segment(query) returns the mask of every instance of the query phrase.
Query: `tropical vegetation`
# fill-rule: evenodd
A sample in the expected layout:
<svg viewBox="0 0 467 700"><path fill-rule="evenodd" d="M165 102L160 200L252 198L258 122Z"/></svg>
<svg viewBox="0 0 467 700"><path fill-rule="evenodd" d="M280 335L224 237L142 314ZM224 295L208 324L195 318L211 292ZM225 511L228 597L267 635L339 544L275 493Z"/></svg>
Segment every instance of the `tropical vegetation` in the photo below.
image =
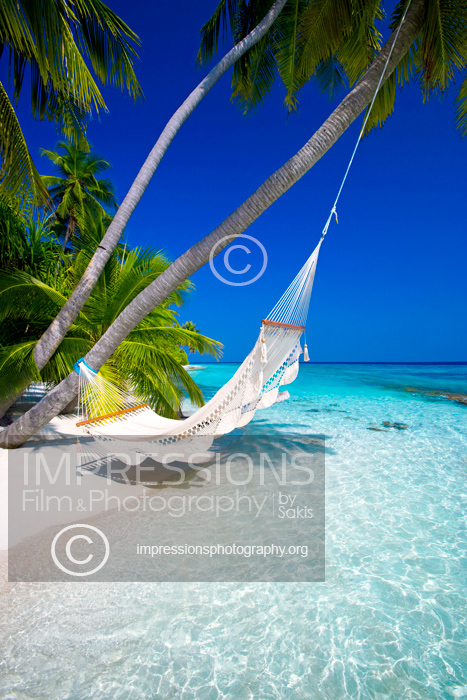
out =
<svg viewBox="0 0 467 700"><path fill-rule="evenodd" d="M30 154L14 107L29 77L32 115L38 119L56 122L59 132L70 139L85 145L86 123L93 111L97 113L107 108L96 81L125 90L136 99L143 94L134 71L134 62L137 57L135 46L139 44L138 36L108 7L100 0L3 0L0 4L0 56L5 55L12 86L12 96L8 95L7 87L0 82L0 200L13 202L17 210L28 210L48 201L47 191Z"/></svg>
<svg viewBox="0 0 467 700"><path fill-rule="evenodd" d="M276 0L261 22L240 42L228 52L190 94L173 115L162 132L117 212L105 231L83 276L76 286L66 303L35 346L34 359L38 369L44 367L70 328L86 301L104 268L110 256L119 244L126 224L175 136L188 118L219 79L240 57L265 35L283 8L287 0Z"/></svg>
<svg viewBox="0 0 467 700"><path fill-rule="evenodd" d="M232 82L232 99L245 113L262 104L277 80L283 85L285 92L284 101L289 112L297 109L300 91L312 79L320 89L332 96L357 84L381 49L382 35L380 28L387 19L385 3L380 0L344 0L337 2L322 0L289 0L269 32L235 64ZM457 125L463 135L467 135L467 78L466 5L458 0L399 0L388 23L390 30L397 28L407 10L420 15L417 30L407 51L402 54L377 95L368 124L368 131L377 125L382 126L395 107L397 88L410 81L417 83L426 99L433 95L444 94L455 82L459 84L455 101ZM202 64L212 59L217 51L220 39L229 32L235 43L241 41L255 24L268 4L267 0L254 0L247 3L234 0L221 0L213 15L202 28L198 62Z"/></svg>
<svg viewBox="0 0 467 700"><path fill-rule="evenodd" d="M0 273L0 381L3 397L14 395L25 384L37 381L52 387L70 372L77 358L85 355L130 301L160 275L171 264L162 253L154 249L127 249L112 256L86 304L58 349L40 373L33 360L34 345L64 303L89 259L89 251L84 246L63 258L60 242L42 231L42 256L19 257L20 246L10 257L4 257L7 268ZM181 326L177 319L177 309L194 286L186 281L138 325L101 369L102 375L122 387L131 388L132 393L165 417L178 417L182 398L187 394L194 405L203 405L202 393L184 367L188 362L186 352L181 348L220 357L220 344L195 330ZM29 232L18 224L17 241L31 241ZM0 206L3 218L12 224L4 205ZM32 239L30 249L36 248ZM61 261L57 270L57 260Z"/></svg>
<svg viewBox="0 0 467 700"><path fill-rule="evenodd" d="M87 361L97 368L105 362L145 316L207 261L214 244L218 252L245 229L314 165L326 153L358 116L368 108L381 81L382 85L367 126L382 125L394 108L396 88L409 80L416 81L427 97L433 93L443 93L465 70L467 63L466 6L456 0L405 0L397 5L390 24L394 35L382 46L377 23L383 16L381 2L362 0L346 0L341 3L330 3L323 0L287 0L283 11L270 27L269 33L263 33L236 58L232 94L246 110L260 103L278 75L286 86L286 102L289 109L296 109L298 92L311 77L330 91L349 86L350 90L326 121L300 150L265 182L209 235L197 243L177 260L129 304L87 355ZM248 3L234 0L221 0L212 19L204 26L201 61L214 53L220 34L229 25L235 40L251 36L250 28L268 7L267 0L252 0ZM39 341L40 352L35 357L42 362L54 352L63 337L63 330L71 327L106 262L105 255L98 253L62 311ZM125 207L117 212L104 238L107 252L115 248L131 213L142 195L170 140L166 137L158 150L155 146L124 201ZM27 422L29 434L49 420L76 392L76 377L70 374L44 400ZM467 119L467 84L463 79L456 101L458 125L465 134ZM27 420L12 427L0 440L14 447L24 441Z"/></svg>
<svg viewBox="0 0 467 700"><path fill-rule="evenodd" d="M160 250L120 246L113 252L89 298L57 350L40 372L34 361L34 349L38 340L65 303L87 266L94 249L99 243L110 217L102 205L115 204L112 181L96 179L96 174L110 167L108 162L67 142L60 142L56 151L43 151L59 170L57 176L43 176L56 210L44 216L20 215L10 206L0 201L0 252L2 263L0 275L0 404L8 405L8 398L16 395L33 382L42 382L50 389L68 375L78 357L84 356L129 303L171 264ZM194 405L203 405L202 393L184 367L188 363L187 352L207 353L219 358L221 345L201 334L193 324L179 325L177 310L194 286L187 280L175 290L139 324L101 369L101 375L127 389L162 415L173 418L180 414L182 399L187 395Z"/></svg>
<svg viewBox="0 0 467 700"><path fill-rule="evenodd" d="M54 231L63 242L62 246L65 251L68 243L72 243L75 236L80 235L86 237L86 229L89 225L89 218L95 220L106 219L108 212L104 207L111 207L114 211L117 207L112 181L108 179L97 179L96 175L105 171L111 167L109 162L103 159L96 154L85 152L76 145L66 141L62 141L57 144L57 151L42 149L42 155L47 157L55 166L56 175L42 176L42 180L48 189L49 196L54 207Z"/></svg>

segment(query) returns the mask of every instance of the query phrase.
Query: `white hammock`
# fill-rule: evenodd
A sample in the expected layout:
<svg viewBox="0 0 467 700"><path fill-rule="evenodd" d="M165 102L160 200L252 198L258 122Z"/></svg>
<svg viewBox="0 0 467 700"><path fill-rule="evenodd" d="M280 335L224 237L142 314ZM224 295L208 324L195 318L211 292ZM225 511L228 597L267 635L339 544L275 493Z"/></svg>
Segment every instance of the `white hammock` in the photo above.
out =
<svg viewBox="0 0 467 700"><path fill-rule="evenodd" d="M175 420L162 417L153 412L147 404L137 405L135 398L122 393L117 387L98 375L81 360L75 365L80 377L79 392L79 404L84 416L102 413L105 397L126 408L115 413L78 421L76 426L82 426L86 432L104 441L112 440L111 451L133 452L133 456L151 456L158 461L177 461L198 463L206 460L205 454L217 437L249 424L256 412L288 397L288 392L280 392L280 387L291 383L297 377L302 350L300 340L305 325L321 241L269 315L262 323L259 336L252 350L230 380L216 393L214 397L187 419Z"/></svg>
<svg viewBox="0 0 467 700"><path fill-rule="evenodd" d="M201 454L210 448L214 439L250 422L256 411L288 397L288 392L279 393L280 386L292 383L298 374L301 349L300 338L305 326L320 246L334 216L337 222L337 204L391 58L395 44L411 3L409 0L396 32L374 95L363 122L357 141L317 247L269 315L262 323L259 336L253 349L231 379L210 401L184 421L163 418L154 413L147 404L137 406L135 400L125 395L87 366L83 359L74 364L80 378L79 399L84 411L94 414L102 402L103 394L112 395L121 406L126 403L128 407L118 412L78 422L86 431L102 440L112 440L114 450L120 440L126 456L130 442L133 457L152 456L159 461L206 462ZM309 359L305 343L305 360Z"/></svg>

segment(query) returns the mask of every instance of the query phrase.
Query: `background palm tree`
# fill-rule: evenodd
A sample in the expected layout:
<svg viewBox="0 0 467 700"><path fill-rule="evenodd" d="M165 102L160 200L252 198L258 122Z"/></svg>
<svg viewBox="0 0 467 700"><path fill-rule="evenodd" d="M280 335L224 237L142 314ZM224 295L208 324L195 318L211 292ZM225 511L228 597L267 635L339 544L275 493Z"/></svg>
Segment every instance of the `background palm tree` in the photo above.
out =
<svg viewBox="0 0 467 700"><path fill-rule="evenodd" d="M0 55L8 56L9 68L13 89L11 101L4 86L0 82L0 199L12 201L20 211L47 201L47 193L30 155L12 103L18 100L23 87L25 76L30 76L32 114L36 118L57 122L60 131L66 136L77 140L85 134L86 121L93 110L97 112L107 107L95 81L96 76L104 85L113 85L127 91L135 98L143 95L132 66L137 55L133 45L140 43L137 35L113 12L100 0L3 0L0 4ZM92 69L88 68L86 58L90 62Z"/></svg>
<svg viewBox="0 0 467 700"><path fill-rule="evenodd" d="M0 385L7 396L25 383L43 380L50 388L70 373L77 357L84 356L118 316L123 308L166 269L170 263L160 252L153 249L137 249L126 252L123 258L113 254L87 303L60 346L44 369L39 373L33 361L34 346L50 319L65 302L76 276L80 275L88 260L88 254L84 250L79 253L65 274L60 277L49 275L47 283L25 272L12 271L0 274ZM183 328L178 324L176 308L182 304L184 297L193 287L186 281L137 326L102 369L102 376L128 389L143 402L148 402L159 414L173 418L179 415L181 399L187 394L194 405L203 405L202 393L183 366L187 361L186 354L180 350L182 346L219 357L221 344L194 330ZM117 408L109 403L109 412Z"/></svg>
<svg viewBox="0 0 467 700"><path fill-rule="evenodd" d="M46 281L57 263L61 249L59 242L50 229L51 217L28 217L20 216L5 203L0 202L0 258L3 270L10 270L26 272Z"/></svg>
<svg viewBox="0 0 467 700"><path fill-rule="evenodd" d="M199 331L196 326L194 322L190 321L186 321L182 326L182 328L188 330L192 332L199 333ZM197 351L196 348L189 345L188 348L188 352L190 353L194 353Z"/></svg>
<svg viewBox="0 0 467 700"><path fill-rule="evenodd" d="M41 154L47 156L55 166L56 175L41 177L48 189L49 195L55 207L55 216L59 224L55 228L56 232L63 231L63 251L77 232L85 233L86 225L86 219L90 217L102 217L107 213L103 206L117 208L112 181L105 179L97 179L96 175L110 168L110 163L95 154L85 152L78 146L68 142L62 141L57 144L57 151L42 149Z"/></svg>

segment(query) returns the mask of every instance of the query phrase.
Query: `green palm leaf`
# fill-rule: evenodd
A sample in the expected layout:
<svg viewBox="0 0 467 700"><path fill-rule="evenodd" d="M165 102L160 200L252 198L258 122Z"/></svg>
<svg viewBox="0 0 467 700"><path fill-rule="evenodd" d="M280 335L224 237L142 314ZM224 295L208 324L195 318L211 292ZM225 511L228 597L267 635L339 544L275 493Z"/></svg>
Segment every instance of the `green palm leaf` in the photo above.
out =
<svg viewBox="0 0 467 700"><path fill-rule="evenodd" d="M462 136L467 136L467 74L460 86L456 99L456 123L457 127L460 131Z"/></svg>
<svg viewBox="0 0 467 700"><path fill-rule="evenodd" d="M33 354L36 341L26 341L28 342L17 343L4 346L0 346L0 404L5 402L9 397L14 396L23 391L24 386L36 381L41 381L41 377L33 358Z"/></svg>
<svg viewBox="0 0 467 700"><path fill-rule="evenodd" d="M133 66L137 54L132 44L140 45L140 41L137 35L112 10L99 0L75 0L74 5L77 20L76 25L78 44L86 53L90 59L94 70L104 84L116 86L122 90L126 89L135 98L142 96L142 90L136 77Z"/></svg>
<svg viewBox="0 0 467 700"><path fill-rule="evenodd" d="M431 0L425 4L425 22L421 37L419 52L422 85L426 93L436 90L444 91L449 84L455 79L456 69L463 69L465 65L466 54L465 29L467 18L467 5L449 0ZM399 7L399 15L403 8Z"/></svg>
<svg viewBox="0 0 467 700"><path fill-rule="evenodd" d="M306 43L304 33L306 26L303 19L303 14L306 3L301 0L291 0L285 7L281 17L282 38L278 45L276 56L279 72L286 88L285 102L289 110L296 109L297 105L296 95L300 89L311 76L304 74L301 64Z"/></svg>
<svg viewBox="0 0 467 700"><path fill-rule="evenodd" d="M378 91L365 128L365 134L369 133L376 127L382 127L389 116L391 116L395 109L396 93L397 86L400 90L409 81L413 73L413 53L417 50L414 46L404 57L396 67L394 71L380 88ZM367 114L369 107L364 114Z"/></svg>
<svg viewBox="0 0 467 700"><path fill-rule="evenodd" d="M277 76L277 64L274 52L274 45L269 37L267 36L262 39L234 65L232 80L232 98L242 109L246 113L262 103L267 95L271 90ZM277 40L279 30L276 24L275 35Z"/></svg>
<svg viewBox="0 0 467 700"><path fill-rule="evenodd" d="M179 404L184 391L186 391L192 403L199 406L204 404L202 393L190 375L180 364L169 350L146 343L126 339L114 354L112 358L120 368L121 373L130 385L135 386L135 394L144 401L150 402L151 407L155 408L152 390L163 392L171 407L171 414L163 413L167 417L177 417Z"/></svg>
<svg viewBox="0 0 467 700"><path fill-rule="evenodd" d="M29 62L35 75L32 85L33 113L44 118L62 119L61 102L69 102L72 108L82 109L85 116L93 106L97 110L105 108L105 103L85 62L84 56L88 57L96 74L103 83L126 89L136 98L142 94L132 65L137 55L132 45L140 43L138 37L121 19L99 0L73 0L69 3L63 0L2 0L0 12L0 38L11 50L9 62L15 88L15 97L19 97L24 77L24 62ZM53 101L53 92L61 99ZM39 79L43 86L39 90Z"/></svg>
<svg viewBox="0 0 467 700"><path fill-rule="evenodd" d="M0 201L14 201L19 210L25 211L34 205L43 205L49 201L49 196L40 176L35 167L29 152L19 123L12 105L2 84L0 84Z"/></svg>
<svg viewBox="0 0 467 700"><path fill-rule="evenodd" d="M233 33L238 12L240 6L245 4L244 0L221 0L213 14L201 29L201 43L197 58L197 62L201 65L212 59L215 53L217 53L219 41L222 37L226 41L229 31Z"/></svg>
<svg viewBox="0 0 467 700"><path fill-rule="evenodd" d="M169 266L169 260L156 249L136 249L112 255L85 306L61 344L39 375L33 361L34 346L70 294L76 277L81 275L92 253L83 247L72 261L65 276L56 275L47 283L24 272L0 273L0 348L5 361L0 368L0 385L4 382L11 389L25 383L41 380L51 386L68 375L77 359L85 355L127 305ZM181 327L177 321L176 306L182 303L184 295L194 286L185 282L179 289L147 316L103 366L101 375L120 386L123 391L129 391L141 401L147 402L158 412L167 417L178 417L182 398L187 395L194 404L201 405L203 401L202 395L192 378L182 366L187 360L181 346L216 357L220 356L221 344L198 332L192 323L188 328ZM123 407L105 397L99 409L104 414ZM14 357L22 357L16 369Z"/></svg>
<svg viewBox="0 0 467 700"><path fill-rule="evenodd" d="M166 340L173 341L175 344L187 347L197 352L202 355L207 354L211 355L218 359L222 356L222 345L221 343L199 333L191 331L179 326L141 326L141 324L127 336L132 340L143 337L150 339L155 343Z"/></svg>

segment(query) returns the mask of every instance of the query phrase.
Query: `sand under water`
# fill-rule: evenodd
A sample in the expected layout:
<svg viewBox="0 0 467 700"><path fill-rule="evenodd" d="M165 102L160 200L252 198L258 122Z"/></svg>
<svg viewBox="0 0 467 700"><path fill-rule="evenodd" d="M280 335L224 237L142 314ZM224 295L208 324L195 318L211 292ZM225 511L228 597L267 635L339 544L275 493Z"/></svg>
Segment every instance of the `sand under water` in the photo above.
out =
<svg viewBox="0 0 467 700"><path fill-rule="evenodd" d="M0 678L0 697L12 699L103 700L262 698L337 700L343 698L445 699L467 697L467 485L467 406L456 399L467 392L467 366L456 365L306 365L290 390L291 400L262 412L248 428L248 435L267 435L278 443L292 432L326 436L326 580L321 583L171 583L8 583L0 600L0 638L3 651ZM200 368L194 376L209 396L234 373L235 364Z"/></svg>

